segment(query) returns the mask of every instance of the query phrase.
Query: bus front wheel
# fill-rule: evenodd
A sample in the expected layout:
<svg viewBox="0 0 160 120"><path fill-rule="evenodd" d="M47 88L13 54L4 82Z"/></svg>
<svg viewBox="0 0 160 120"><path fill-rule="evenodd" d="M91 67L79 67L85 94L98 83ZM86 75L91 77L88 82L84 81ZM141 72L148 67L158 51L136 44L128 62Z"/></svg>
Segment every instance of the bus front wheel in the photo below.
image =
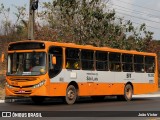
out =
<svg viewBox="0 0 160 120"><path fill-rule="evenodd" d="M72 105L70 104L74 104L77 98L77 90L73 85L69 85L66 91L65 101L66 103Z"/></svg>

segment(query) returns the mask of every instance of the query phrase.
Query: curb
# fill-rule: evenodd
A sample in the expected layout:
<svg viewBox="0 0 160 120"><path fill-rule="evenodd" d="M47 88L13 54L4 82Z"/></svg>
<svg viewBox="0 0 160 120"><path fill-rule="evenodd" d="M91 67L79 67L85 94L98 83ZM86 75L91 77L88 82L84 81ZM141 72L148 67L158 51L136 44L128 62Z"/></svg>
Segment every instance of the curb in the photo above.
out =
<svg viewBox="0 0 160 120"><path fill-rule="evenodd" d="M0 100L0 103L5 103L5 100Z"/></svg>
<svg viewBox="0 0 160 120"><path fill-rule="evenodd" d="M140 95L133 95L133 98L140 98L153 97L160 97L160 94L142 94Z"/></svg>

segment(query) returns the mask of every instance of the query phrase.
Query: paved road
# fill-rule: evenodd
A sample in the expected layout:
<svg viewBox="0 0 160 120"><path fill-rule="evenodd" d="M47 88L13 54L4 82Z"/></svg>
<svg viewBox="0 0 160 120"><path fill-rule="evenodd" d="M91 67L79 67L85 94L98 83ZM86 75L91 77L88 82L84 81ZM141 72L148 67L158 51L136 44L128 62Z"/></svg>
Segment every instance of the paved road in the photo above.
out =
<svg viewBox="0 0 160 120"><path fill-rule="evenodd" d="M115 98L108 98L103 101L99 102L94 102L89 98L83 98L73 105L67 105L60 101L50 99L50 100L40 105L36 105L30 101L11 103L0 103L0 111L6 111L19 112L17 113L28 111L34 112L33 111L43 113L41 114L46 115L54 117L59 120L61 116L67 116L60 119L66 119L71 120L71 118L75 120L73 117L78 117L76 120L80 120L83 119L78 116L81 116L85 118L82 118L88 120L99 119L97 116L105 116L110 117L110 115L112 119L116 119L119 120L121 116L126 118L125 119L128 119L127 116L135 116L136 118L128 118L131 120L138 119L142 119L142 117L137 117L140 113L145 113L143 114L151 113L158 114L159 117L160 115L160 97L155 97L150 96L152 97L137 97L132 100L133 101L127 102L123 101L119 101ZM149 117L143 117L144 120L151 120L147 118ZM160 120L160 118L152 117L150 118L157 118L153 120ZM105 119L106 120L106 118L100 117L100 119ZM118 117L112 118L115 116L120 116ZM122 118L120 119L124 119L125 118ZM59 111L57 112L54 111ZM72 117L70 118L67 117Z"/></svg>
<svg viewBox="0 0 160 120"><path fill-rule="evenodd" d="M29 110L34 111L138 111L136 110L143 111L160 111L160 97L147 98L147 97L145 98L134 98L132 101L128 102L123 101L119 101L115 98L106 99L103 101L99 102L95 102L93 101L89 98L83 98L73 105L67 105L60 101L50 99L48 102L44 102L43 104L39 105L37 105L33 103L30 101L21 102L11 103L4 103L0 104L0 111L31 111Z"/></svg>

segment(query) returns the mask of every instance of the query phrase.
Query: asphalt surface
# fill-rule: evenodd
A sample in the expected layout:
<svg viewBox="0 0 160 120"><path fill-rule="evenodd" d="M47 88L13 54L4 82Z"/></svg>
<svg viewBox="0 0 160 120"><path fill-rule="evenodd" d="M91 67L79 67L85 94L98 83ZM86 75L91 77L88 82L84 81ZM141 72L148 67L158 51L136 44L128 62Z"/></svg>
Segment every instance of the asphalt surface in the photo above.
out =
<svg viewBox="0 0 160 120"><path fill-rule="evenodd" d="M49 99L47 100L43 103L39 105L36 104L29 100L24 100L24 101L19 99L15 102L11 103L1 103L0 106L0 111L138 111L160 111L160 97L147 97L145 98L133 98L133 100L129 102L123 101L119 101L115 98L106 98L105 100L98 102L96 102L92 100L89 98L82 98L73 105L68 105L64 103L59 99Z"/></svg>
<svg viewBox="0 0 160 120"><path fill-rule="evenodd" d="M1 113L4 112L20 113L20 114L24 113L28 114L28 112L31 113L40 113L43 118L37 118L38 120L43 119L46 117L45 119L50 119L54 116L54 120L67 120L65 119L70 120L74 119L79 120L83 120L106 119L104 120L109 119L121 120L126 119L135 120L139 119L148 120L160 120L160 97L152 97L152 95L149 96L151 97L143 97L144 96L140 97L135 96L132 101L128 102L124 101L118 101L115 97L107 98L103 101L97 102L95 102L89 98L81 98L76 104L72 105L68 105L64 104L61 100L57 99L50 99L46 100L43 104L38 105L33 103L30 99L26 100L21 99L11 103L0 103L0 109ZM21 119L15 115L13 115L11 119L17 119L15 120ZM140 114L142 115L147 114L151 114L154 116L137 116ZM36 119L34 118L28 118L29 119ZM23 118L23 119L27 119L27 118ZM158 114L157 116L155 115ZM2 118L5 119L7 118Z"/></svg>
<svg viewBox="0 0 160 120"><path fill-rule="evenodd" d="M28 114L33 113L39 113L40 117L37 118L23 118L23 120L29 119L30 120L34 120L36 119L41 120L45 119L48 120L52 119L53 120L102 120L129 120L160 120L160 92L156 92L156 93L144 95L134 95L134 98L129 102L123 101L119 101L114 97L106 97L106 99L102 101L98 102L93 101L90 97L82 98L73 105L67 105L64 103L59 99L47 99L44 103L39 105L35 104L29 99L17 99L12 102L4 103L0 103L0 120L10 119L17 120L21 119L26 116L18 116L17 118L18 113L21 114L26 114L27 116L28 117ZM2 112L11 112L12 116L12 118L2 118ZM154 115L152 116L147 116L148 115Z"/></svg>

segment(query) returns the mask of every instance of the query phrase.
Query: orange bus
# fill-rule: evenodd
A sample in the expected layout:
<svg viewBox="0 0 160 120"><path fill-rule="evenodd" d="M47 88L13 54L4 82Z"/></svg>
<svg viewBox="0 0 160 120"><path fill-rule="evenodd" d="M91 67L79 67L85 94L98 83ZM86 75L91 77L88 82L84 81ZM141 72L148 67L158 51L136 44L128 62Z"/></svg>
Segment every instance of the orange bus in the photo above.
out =
<svg viewBox="0 0 160 120"><path fill-rule="evenodd" d="M133 94L142 94L147 93L154 92L158 90L158 74L157 55L154 53L150 53L125 50L116 49L105 47L96 47L89 45L77 45L73 43L64 43L44 41L34 41L27 40L25 41L10 43L8 47L8 62L6 80L6 85L5 89L6 93L6 97L12 97L18 96L31 97L35 103L40 103L44 101L46 97L60 97L64 99L67 104L74 104L78 97L85 96L90 96L94 100L102 100L105 96L110 95L115 95L119 99L129 101L131 100Z"/></svg>

